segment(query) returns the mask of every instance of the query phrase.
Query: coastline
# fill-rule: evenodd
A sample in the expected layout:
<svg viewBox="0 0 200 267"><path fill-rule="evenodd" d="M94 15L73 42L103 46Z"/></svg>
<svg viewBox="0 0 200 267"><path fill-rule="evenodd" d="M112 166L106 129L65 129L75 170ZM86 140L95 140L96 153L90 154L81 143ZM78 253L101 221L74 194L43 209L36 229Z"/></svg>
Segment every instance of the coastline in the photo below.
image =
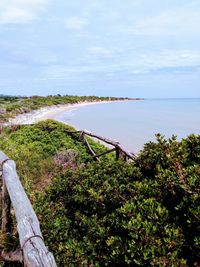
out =
<svg viewBox="0 0 200 267"><path fill-rule="evenodd" d="M135 101L141 100L139 99L122 99L124 100L119 100L97 101L85 102L81 102L70 104L63 104L51 106L47 106L33 111L31 112L17 115L15 118L10 118L8 122L3 124L3 126L22 125L28 125L35 124L35 123L49 119L55 119L53 120L59 121L56 117L61 113L71 111L71 110L87 106L102 104L109 104L114 102ZM91 137L94 141L99 142L103 145L108 148L111 148L112 146L100 140L96 140L96 138ZM78 130L76 126L70 123L69 125L73 127ZM112 141L117 142L117 139Z"/></svg>
<svg viewBox="0 0 200 267"><path fill-rule="evenodd" d="M80 108L86 106L100 104L112 103L113 102L126 101L124 100L117 100L115 101L98 101L86 102L82 102L71 104L57 105L44 107L29 113L20 114L18 115L14 118L10 118L8 122L4 124L4 126L17 125L27 125L37 123L37 122L49 119L55 119L56 116L63 112L72 110L72 109L76 108Z"/></svg>
<svg viewBox="0 0 200 267"><path fill-rule="evenodd" d="M58 115L64 112L68 112L74 109L78 109L82 107L87 106L103 104L107 104L119 102L129 101L136 101L139 99L119 99L121 100L90 101L79 102L71 104L62 104L50 106L48 106L32 111L28 113L20 114L13 118L10 118L8 122L7 122L2 125L4 127L8 126L21 125L29 125L37 123L41 121L44 121L48 119L52 119L66 124L71 126L77 130L81 130L71 123L67 123L59 120L60 119L57 119ZM103 142L99 141L101 143L106 147L110 148L111 146ZM118 142L116 138L111 139L115 142ZM128 151L132 151L130 148L126 150ZM106 135L108 139L110 137ZM95 137L94 140L96 141Z"/></svg>

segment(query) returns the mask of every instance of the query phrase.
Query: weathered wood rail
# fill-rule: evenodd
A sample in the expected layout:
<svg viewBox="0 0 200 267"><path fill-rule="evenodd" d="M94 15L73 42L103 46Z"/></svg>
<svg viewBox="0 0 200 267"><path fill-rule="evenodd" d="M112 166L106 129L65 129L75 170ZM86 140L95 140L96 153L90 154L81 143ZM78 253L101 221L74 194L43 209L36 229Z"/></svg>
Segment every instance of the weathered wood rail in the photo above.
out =
<svg viewBox="0 0 200 267"><path fill-rule="evenodd" d="M131 153L127 151L126 150L119 142L116 142L112 140L92 133L86 130L78 131L70 131L66 130L66 133L71 134L79 134L80 139L87 147L89 152L93 157L94 159L98 161L100 160L99 158L104 155L109 153L116 152L116 160L118 160L120 158L124 159L125 161L129 160L133 160L135 157L134 153ZM102 154L97 155L91 146L86 138L88 136L94 138L109 145L115 147L111 149L101 153Z"/></svg>
<svg viewBox="0 0 200 267"><path fill-rule="evenodd" d="M13 262L19 262L23 263L27 267L56 267L55 260L52 253L50 253L44 243L42 234L40 229L39 222L30 202L25 192L17 174L15 162L7 157L4 153L0 151L0 162L2 181L2 192L1 196L2 202L2 214L1 221L2 219L1 229L2 233L6 235L11 235L11 204L12 204L14 211L17 224L17 229L19 237L20 245L20 249L12 252L0 251L0 261Z"/></svg>

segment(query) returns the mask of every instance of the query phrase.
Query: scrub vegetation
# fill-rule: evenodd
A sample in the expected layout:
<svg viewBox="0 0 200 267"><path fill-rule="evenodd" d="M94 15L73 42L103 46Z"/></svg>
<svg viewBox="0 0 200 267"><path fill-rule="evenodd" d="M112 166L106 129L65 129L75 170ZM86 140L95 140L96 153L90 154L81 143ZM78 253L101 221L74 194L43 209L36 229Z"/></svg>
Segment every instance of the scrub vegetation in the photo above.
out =
<svg viewBox="0 0 200 267"><path fill-rule="evenodd" d="M45 97L38 96L24 97L23 97L0 95L0 124L7 121L8 119L16 116L17 115L27 113L41 108L55 105L72 104L83 102L104 101L123 100L127 100L131 98L128 98L107 97L87 96L73 96L67 95L63 96L59 95L52 95ZM138 100L140 99L136 99L134 100Z"/></svg>
<svg viewBox="0 0 200 267"><path fill-rule="evenodd" d="M33 204L39 219L46 244L54 254L58 266L178 266L200 266L200 140L200 136L192 135L178 142L174 136L167 141L162 135L157 135L157 142L148 142L134 161L125 162L121 160L116 161L114 154L109 154L101 158L101 162L95 162L89 154L87 148L78 137L70 135L66 130L73 130L72 127L50 120L33 125L8 127L3 129L0 140L0 149L16 161L19 175L27 193ZM106 148L90 139L92 146L96 152L103 152Z"/></svg>

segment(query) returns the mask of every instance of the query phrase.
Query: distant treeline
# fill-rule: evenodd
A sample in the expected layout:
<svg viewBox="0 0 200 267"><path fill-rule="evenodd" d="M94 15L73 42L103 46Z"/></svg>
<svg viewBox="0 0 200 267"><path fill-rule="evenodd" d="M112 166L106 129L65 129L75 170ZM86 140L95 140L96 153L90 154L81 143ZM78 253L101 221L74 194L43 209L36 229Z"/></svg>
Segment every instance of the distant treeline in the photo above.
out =
<svg viewBox="0 0 200 267"><path fill-rule="evenodd" d="M0 94L0 99L3 100L8 101L20 99L48 99L57 98L61 98L63 99L67 97L68 98L86 99L92 99L99 100L97 99L110 100L126 100L137 99L139 100L143 98L138 98L120 97L112 97L94 96L86 96L68 95L69 94L63 95L57 94L57 95L39 96L35 95L31 96L23 96L19 95L19 96L8 95Z"/></svg>
<svg viewBox="0 0 200 267"><path fill-rule="evenodd" d="M15 117L16 115L30 112L46 106L59 105L66 104L70 104L82 102L103 101L127 100L140 100L138 99L134 99L126 97L127 98L117 97L109 97L87 96L81 96L63 95L57 94L59 95L50 95L45 97L41 96L29 96L31 97L23 96L16 96L4 95L0 95L0 123L8 120L8 118Z"/></svg>

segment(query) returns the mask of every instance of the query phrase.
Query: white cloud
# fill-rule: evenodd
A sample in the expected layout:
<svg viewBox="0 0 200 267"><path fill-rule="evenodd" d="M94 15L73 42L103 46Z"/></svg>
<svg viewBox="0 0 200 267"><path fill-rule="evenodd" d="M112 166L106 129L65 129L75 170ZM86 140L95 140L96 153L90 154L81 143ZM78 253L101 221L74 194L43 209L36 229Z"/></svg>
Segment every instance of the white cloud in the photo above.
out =
<svg viewBox="0 0 200 267"><path fill-rule="evenodd" d="M12 24L19 23L27 23L32 21L36 19L38 15L38 12L40 12L46 3L48 1L46 0L0 0L0 24L9 24L14 23Z"/></svg>
<svg viewBox="0 0 200 267"><path fill-rule="evenodd" d="M58 65L50 65L44 69L43 76L49 79L56 80L62 79L67 80L79 79L81 77L90 77L94 75L114 77L127 77L127 75L133 76L138 75L149 74L158 72L163 71L163 73L182 73L185 71L192 69L197 71L200 64L200 51L182 50L167 50L154 53L141 53L129 55L126 59L114 62L105 63L105 60L100 61L97 63L92 63L87 61L87 64L74 66Z"/></svg>
<svg viewBox="0 0 200 267"><path fill-rule="evenodd" d="M138 35L164 35L195 34L193 33L199 34L200 32L200 27L199 29L200 21L200 10L196 10L183 8L171 11L163 12L163 13L153 17L146 18L138 22L135 26L131 27L128 27L126 31L133 34Z"/></svg>
<svg viewBox="0 0 200 267"><path fill-rule="evenodd" d="M154 72L155 73L158 71L163 70L163 72L170 72L175 70L173 69L180 69L181 73L185 69L191 70L189 69L197 70L200 65L200 51L184 50L162 50L164 51L152 52L148 52L144 53L140 52L131 54L131 53L118 63L118 69L124 70L128 73L135 75L146 74Z"/></svg>
<svg viewBox="0 0 200 267"><path fill-rule="evenodd" d="M159 52L151 54L152 53L145 54L140 56L140 61L143 65L144 66L150 68L160 68L181 67L189 67L196 66L200 65L200 51L184 50L164 50L159 53Z"/></svg>
<svg viewBox="0 0 200 267"><path fill-rule="evenodd" d="M108 49L104 47L96 46L98 47L93 47L89 49L89 53L93 55L93 56L97 56L108 57L112 56L113 52Z"/></svg>
<svg viewBox="0 0 200 267"><path fill-rule="evenodd" d="M88 24L88 23L87 19L79 17L70 17L66 19L65 22L65 26L67 29L78 30L83 30Z"/></svg>

